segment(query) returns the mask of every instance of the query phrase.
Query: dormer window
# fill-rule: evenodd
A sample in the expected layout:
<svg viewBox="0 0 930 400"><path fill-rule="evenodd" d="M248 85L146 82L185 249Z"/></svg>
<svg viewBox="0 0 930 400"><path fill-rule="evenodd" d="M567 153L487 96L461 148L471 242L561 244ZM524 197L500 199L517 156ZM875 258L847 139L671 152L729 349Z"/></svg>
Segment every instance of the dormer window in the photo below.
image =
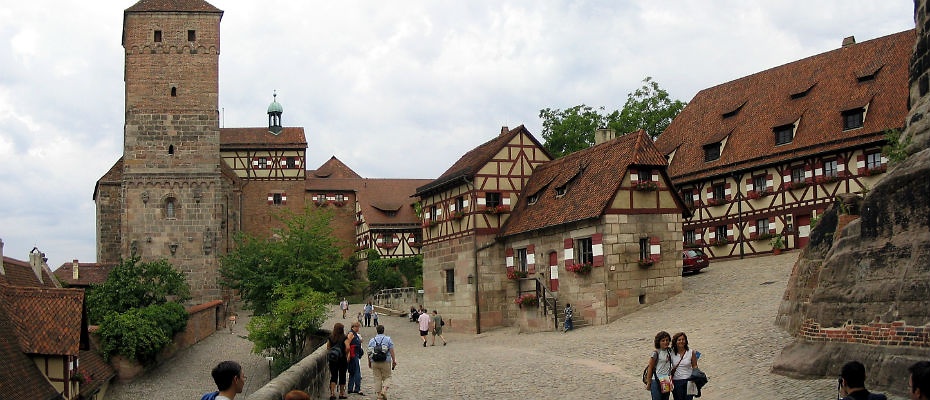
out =
<svg viewBox="0 0 930 400"><path fill-rule="evenodd" d="M705 162L713 161L719 159L721 155L721 143L719 142L703 145L704 152L704 156Z"/></svg>
<svg viewBox="0 0 930 400"><path fill-rule="evenodd" d="M863 126L864 120L865 108L857 108L855 109L849 110L842 112L843 126L843 130L848 130L860 128Z"/></svg>
<svg viewBox="0 0 930 400"><path fill-rule="evenodd" d="M562 186L557 188L556 189L556 197L560 197L565 195L566 193L566 186Z"/></svg>
<svg viewBox="0 0 930 400"><path fill-rule="evenodd" d="M539 197L538 194L534 194L529 196L528 195L528 200L527 200L529 205L532 205L537 203Z"/></svg>
<svg viewBox="0 0 930 400"><path fill-rule="evenodd" d="M747 102L743 102L729 111L723 113L722 116L723 119L727 119L732 117L738 114L742 108L746 103Z"/></svg>
<svg viewBox="0 0 930 400"><path fill-rule="evenodd" d="M784 125L773 128L775 139L776 145L781 145L793 142L794 124L787 124L789 125Z"/></svg>

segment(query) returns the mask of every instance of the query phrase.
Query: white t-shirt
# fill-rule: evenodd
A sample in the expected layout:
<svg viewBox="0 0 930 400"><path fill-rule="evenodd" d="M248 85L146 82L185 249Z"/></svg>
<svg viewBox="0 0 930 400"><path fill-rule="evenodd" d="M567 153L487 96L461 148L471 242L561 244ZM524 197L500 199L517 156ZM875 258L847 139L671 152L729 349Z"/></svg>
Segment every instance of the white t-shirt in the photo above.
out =
<svg viewBox="0 0 930 400"><path fill-rule="evenodd" d="M658 353L658 358L656 362L655 373L658 377L659 376L669 375L672 366L670 352L666 349L656 349L653 354ZM655 375L651 378L655 380Z"/></svg>
<svg viewBox="0 0 930 400"><path fill-rule="evenodd" d="M430 318L428 314L424 313L418 317L419 329L421 331L428 331L429 329Z"/></svg>
<svg viewBox="0 0 930 400"><path fill-rule="evenodd" d="M677 353L673 352L672 359L672 367L678 366L672 379L679 380L685 380L690 379L693 369L691 362L692 358L693 350L687 350L682 359ZM681 361L679 365L679 360Z"/></svg>

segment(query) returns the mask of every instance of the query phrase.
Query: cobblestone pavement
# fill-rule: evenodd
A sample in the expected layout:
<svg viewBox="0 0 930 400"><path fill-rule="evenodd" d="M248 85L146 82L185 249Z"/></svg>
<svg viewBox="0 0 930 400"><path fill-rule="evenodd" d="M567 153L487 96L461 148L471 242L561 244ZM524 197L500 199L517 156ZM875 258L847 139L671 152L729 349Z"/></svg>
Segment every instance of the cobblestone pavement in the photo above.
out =
<svg viewBox="0 0 930 400"><path fill-rule="evenodd" d="M389 399L447 398L466 399L504 398L565 399L569 398L616 399L647 399L649 395L641 382L641 374L652 348L654 334L662 329L671 333L686 331L692 348L701 351L700 367L710 378L701 399L836 399L836 379L797 380L770 373L772 362L782 348L791 341L790 336L772 324L797 252L789 252L781 255L716 262L699 274L684 277L682 294L624 317L608 325L586 327L566 333L550 332L522 334L515 328L502 328L478 335L446 332L448 346L422 347L415 324L402 317L381 317L381 322L395 342L398 363ZM209 369L222 359L236 359L242 361L248 376L244 399L268 379L267 365L263 358L249 353L251 343L235 335L217 333L137 382L115 387L111 392L114 399L134 399L160 393L152 398L190 399L210 388ZM362 365L364 398L374 398L371 370ZM363 327L361 333L366 340L374 335L374 328ZM343 320L340 313L325 324L350 321L355 317ZM358 313L360 305L351 305L350 313Z"/></svg>

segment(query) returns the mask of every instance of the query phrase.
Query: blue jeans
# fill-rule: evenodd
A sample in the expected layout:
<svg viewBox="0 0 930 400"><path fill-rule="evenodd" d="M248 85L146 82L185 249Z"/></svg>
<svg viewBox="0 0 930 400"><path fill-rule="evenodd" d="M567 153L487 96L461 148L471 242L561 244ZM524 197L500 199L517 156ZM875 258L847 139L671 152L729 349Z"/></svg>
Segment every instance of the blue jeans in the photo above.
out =
<svg viewBox="0 0 930 400"><path fill-rule="evenodd" d="M672 392L674 400L693 400L694 395L687 395L687 388L688 380L685 379L681 380L673 380L674 388Z"/></svg>
<svg viewBox="0 0 930 400"><path fill-rule="evenodd" d="M360 361L358 357L353 357L348 364L348 372L349 376L348 383L348 392L360 392L361 379L360 366Z"/></svg>
<svg viewBox="0 0 930 400"><path fill-rule="evenodd" d="M669 400L669 393L661 393L658 379L655 377L653 377L651 383L650 391L652 400Z"/></svg>
<svg viewBox="0 0 930 400"><path fill-rule="evenodd" d="M573 328L573 322L571 318L567 318L564 322L564 327L565 331L572 330Z"/></svg>

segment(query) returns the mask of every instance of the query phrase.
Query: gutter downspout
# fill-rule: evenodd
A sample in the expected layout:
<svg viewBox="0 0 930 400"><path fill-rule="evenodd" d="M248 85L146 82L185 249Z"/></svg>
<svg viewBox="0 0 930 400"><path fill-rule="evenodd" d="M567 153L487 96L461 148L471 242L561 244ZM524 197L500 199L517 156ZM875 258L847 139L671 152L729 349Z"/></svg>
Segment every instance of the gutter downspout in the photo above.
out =
<svg viewBox="0 0 930 400"><path fill-rule="evenodd" d="M481 333L480 315L479 294L479 281L478 254L481 249L478 248L477 239L477 234L476 232L472 234L474 251L473 258L474 293L475 315L475 319L476 335ZM476 199L474 196L474 186L472 181L469 181L467 177L463 178L471 194L471 207L476 208ZM471 228L476 230L476 213L473 212L471 218Z"/></svg>

